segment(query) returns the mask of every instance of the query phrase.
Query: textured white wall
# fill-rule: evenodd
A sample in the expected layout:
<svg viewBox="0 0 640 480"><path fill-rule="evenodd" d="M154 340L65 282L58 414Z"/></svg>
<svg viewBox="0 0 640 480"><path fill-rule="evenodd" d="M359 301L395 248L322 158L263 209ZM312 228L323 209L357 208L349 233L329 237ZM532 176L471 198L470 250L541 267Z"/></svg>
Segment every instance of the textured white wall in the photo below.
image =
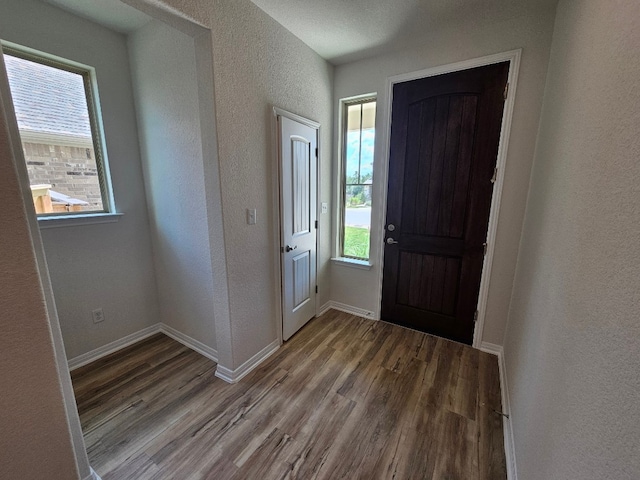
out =
<svg viewBox="0 0 640 480"><path fill-rule="evenodd" d="M388 99L386 82L388 77L520 48L523 49L506 169L505 178L489 292L483 341L502 344L509 305L528 186L546 74L555 10L548 6L540 9L527 5L518 5L521 11L512 18L496 21L486 17L466 18L433 31L427 42L402 51L383 55L337 67L335 77L334 105L338 105L339 99L372 92L378 92L377 132L374 174L374 194L371 259L375 262L382 242L382 233L379 227L381 219L387 214L379 208L380 193L386 189L381 180L381 169L387 157L384 147L384 140L389 128L385 123ZM331 299L371 311L377 311L378 303L380 265L375 265L369 272L334 264L331 269ZM334 147L335 159L338 154L337 141ZM333 119L337 128L338 111ZM334 136L337 140L337 129Z"/></svg>
<svg viewBox="0 0 640 480"><path fill-rule="evenodd" d="M231 315L234 335L234 362L241 363L276 338L278 324L275 314L273 253L277 255L279 245L272 240L279 227L272 222L273 209L277 208L277 198L271 184L276 164L273 154L272 115L270 106L274 105L319 122L321 126L321 177L320 201L328 201L330 184L331 112L331 95L333 68L313 51L249 1L224 0L215 2L211 8L214 52L214 74L227 258ZM327 215L320 215L318 270L320 291L319 304L328 299L327 269L330 255L328 238L330 223ZM258 207L258 226L246 226L245 207Z"/></svg>
<svg viewBox="0 0 640 480"><path fill-rule="evenodd" d="M48 317L44 291L41 283L36 254L17 174L13 163L3 102L0 98L0 203L5 209L0 217L0 360L0 382L3 386L0 396L0 478L9 479L64 478L69 479L80 478L74 456L73 443L63 395L64 386L56 368L59 364L54 347L54 333ZM84 464L83 477L88 473L88 464ZM66 387L71 385L66 371ZM80 426L75 412L76 429ZM0 68L0 76L4 76L4 69Z"/></svg>
<svg viewBox="0 0 640 480"><path fill-rule="evenodd" d="M278 322L274 295L276 272L274 261L279 246L275 240L279 228L272 220L278 202L273 187L273 176L277 167L273 153L273 122L271 106L275 105L321 123L321 178L320 201L329 201L330 194L331 116L333 68L303 43L248 0L185 1L168 0L163 2L212 29L217 138L227 263L231 328L230 337L233 344L233 358L231 368L235 368L277 338ZM330 253L330 222L327 214L320 217L319 248L319 269L320 303L328 300L328 264ZM258 209L258 221L256 226L247 226L245 208Z"/></svg>
<svg viewBox="0 0 640 480"><path fill-rule="evenodd" d="M605 479L628 480L640 478L640 210L640 55L640 6L639 2L613 1L561 1L558 8L542 116L508 328L504 339L519 480L596 480Z"/></svg>
<svg viewBox="0 0 640 480"><path fill-rule="evenodd" d="M194 39L158 21L153 21L129 37L130 58L138 118L143 166L150 217L161 321L183 333L215 349L216 345L213 305L214 291L206 200Z"/></svg>
<svg viewBox="0 0 640 480"><path fill-rule="evenodd" d="M0 0L0 38L96 67L110 167L117 209L125 214L118 223L47 229L42 233L67 353L71 358L121 338L157 322L158 314L157 298L150 244L150 239L129 70L125 37L46 4L30 0ZM104 323L92 324L91 311L102 306L106 319Z"/></svg>

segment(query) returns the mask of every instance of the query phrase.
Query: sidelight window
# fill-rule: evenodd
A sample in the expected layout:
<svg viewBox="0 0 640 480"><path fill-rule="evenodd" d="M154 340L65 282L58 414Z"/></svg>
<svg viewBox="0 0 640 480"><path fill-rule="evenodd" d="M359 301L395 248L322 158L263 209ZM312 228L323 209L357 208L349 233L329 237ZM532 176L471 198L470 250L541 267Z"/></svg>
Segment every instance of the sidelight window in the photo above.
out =
<svg viewBox="0 0 640 480"><path fill-rule="evenodd" d="M342 185L340 235L340 253L342 257L364 260L369 260L371 221L372 191L375 133L376 99L370 97L343 103Z"/></svg>

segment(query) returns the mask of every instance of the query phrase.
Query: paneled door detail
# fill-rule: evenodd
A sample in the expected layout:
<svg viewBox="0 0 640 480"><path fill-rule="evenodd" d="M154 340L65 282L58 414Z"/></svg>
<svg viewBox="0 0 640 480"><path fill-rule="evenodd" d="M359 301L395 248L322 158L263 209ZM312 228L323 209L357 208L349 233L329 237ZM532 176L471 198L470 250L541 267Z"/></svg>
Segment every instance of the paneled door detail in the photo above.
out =
<svg viewBox="0 0 640 480"><path fill-rule="evenodd" d="M278 119L279 135L281 224L281 256L283 323L283 339L287 340L316 314L316 253L317 159L316 150L318 129L285 116L279 115Z"/></svg>
<svg viewBox="0 0 640 480"><path fill-rule="evenodd" d="M478 299L502 118L509 62L497 64L396 84L393 91L393 104L383 278L382 319L468 344L472 342L476 307Z"/></svg>

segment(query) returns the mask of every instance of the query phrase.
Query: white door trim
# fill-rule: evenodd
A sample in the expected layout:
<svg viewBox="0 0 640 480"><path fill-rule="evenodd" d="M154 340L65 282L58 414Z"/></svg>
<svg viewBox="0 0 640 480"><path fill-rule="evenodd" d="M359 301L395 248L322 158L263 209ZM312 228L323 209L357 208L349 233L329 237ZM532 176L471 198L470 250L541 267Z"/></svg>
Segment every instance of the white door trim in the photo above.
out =
<svg viewBox="0 0 640 480"><path fill-rule="evenodd" d="M273 105L272 110L273 116L272 129L274 166L273 171L273 198L278 204L278 208L273 208L273 225L278 227L273 229L274 243L277 247L274 252L273 258L274 266L274 296L276 308L276 317L278 321L278 337L279 345L283 345L283 293L282 289L283 277L280 248L283 244L282 239L282 229L283 207L280 201L281 178L280 163L280 142L277 117L286 117L316 130L316 145L318 149L318 155L316 165L316 196L318 200L321 186L320 161L322 152L320 144L321 124ZM319 228L316 232L316 284L318 275ZM320 220L320 202L316 200L316 219ZM317 316L319 309L318 300L319 296L315 295L315 310Z"/></svg>
<svg viewBox="0 0 640 480"><path fill-rule="evenodd" d="M319 123L296 114L295 114L274 106L273 111L275 117L280 116L286 117L290 119L308 126L314 129L319 130L321 125Z"/></svg>
<svg viewBox="0 0 640 480"><path fill-rule="evenodd" d="M393 88L395 84L418 79L509 61L510 63L508 80L509 84L508 96L504 106L497 161L497 175L492 198L487 238L487 252L484 259L477 310L478 317L474 331L473 344L474 348L480 348L483 334L490 279L495 247L499 214L504 181L504 175L515 100L516 88L522 49L510 51L408 73L389 77L387 79L387 98L388 104L385 118L384 141L384 153L382 169L379 225L377 242L381 245L383 240L387 206L388 173L393 95ZM380 248L377 256L378 292L375 316L380 319L382 295L384 248Z"/></svg>

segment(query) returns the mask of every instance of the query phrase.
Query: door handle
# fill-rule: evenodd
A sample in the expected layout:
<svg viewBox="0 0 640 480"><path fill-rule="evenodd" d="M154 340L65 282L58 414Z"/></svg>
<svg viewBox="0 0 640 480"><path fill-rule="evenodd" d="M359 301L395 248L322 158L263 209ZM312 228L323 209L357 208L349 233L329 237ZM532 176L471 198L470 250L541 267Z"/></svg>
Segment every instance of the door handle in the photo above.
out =
<svg viewBox="0 0 640 480"><path fill-rule="evenodd" d="M386 243L389 245L396 244L400 243L399 242L390 237L388 239L387 237Z"/></svg>
<svg viewBox="0 0 640 480"><path fill-rule="evenodd" d="M286 245L285 248L285 252L289 252L294 250L297 249L297 245L294 245L292 248L290 245Z"/></svg>

